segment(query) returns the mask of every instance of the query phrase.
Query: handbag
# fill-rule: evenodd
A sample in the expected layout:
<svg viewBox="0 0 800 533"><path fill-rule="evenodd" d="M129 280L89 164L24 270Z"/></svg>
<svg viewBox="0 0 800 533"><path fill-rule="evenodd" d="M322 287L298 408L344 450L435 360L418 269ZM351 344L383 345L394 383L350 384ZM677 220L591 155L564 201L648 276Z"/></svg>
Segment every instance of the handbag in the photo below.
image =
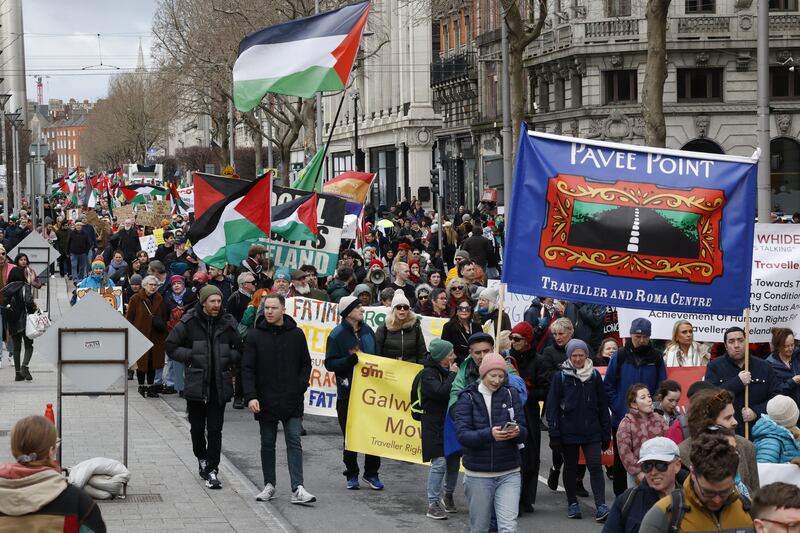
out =
<svg viewBox="0 0 800 533"><path fill-rule="evenodd" d="M25 336L30 339L33 339L40 336L52 325L48 315L40 310L38 308L34 313L28 314L26 319Z"/></svg>

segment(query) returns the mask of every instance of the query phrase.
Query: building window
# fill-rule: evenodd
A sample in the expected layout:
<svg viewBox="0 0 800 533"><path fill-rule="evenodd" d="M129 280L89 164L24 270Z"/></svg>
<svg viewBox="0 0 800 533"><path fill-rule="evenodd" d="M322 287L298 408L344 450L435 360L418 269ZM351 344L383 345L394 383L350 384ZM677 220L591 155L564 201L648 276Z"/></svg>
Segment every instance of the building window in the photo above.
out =
<svg viewBox="0 0 800 533"><path fill-rule="evenodd" d="M723 92L722 87L723 74L722 69L713 68L711 69L678 69L677 74L677 97L679 102L696 101L721 101Z"/></svg>
<svg viewBox="0 0 800 533"><path fill-rule="evenodd" d="M453 18L451 17L448 24L449 30L449 49L455 48L456 41L455 34L455 30L456 30Z"/></svg>
<svg viewBox="0 0 800 533"><path fill-rule="evenodd" d="M631 0L607 0L607 11L608 17L622 17L631 16Z"/></svg>
<svg viewBox="0 0 800 533"><path fill-rule="evenodd" d="M685 0L685 13L689 14L694 13L715 13L715 0Z"/></svg>
<svg viewBox="0 0 800 533"><path fill-rule="evenodd" d="M549 112L549 97L550 95L549 84L543 76L539 80L538 89L538 93L536 102L539 108L539 112L544 113Z"/></svg>
<svg viewBox="0 0 800 533"><path fill-rule="evenodd" d="M798 11L798 0L769 0L769 11Z"/></svg>
<svg viewBox="0 0 800 533"><path fill-rule="evenodd" d="M770 67L770 93L772 98L777 99L796 99L800 98L800 68L790 72L789 68L781 66Z"/></svg>
<svg viewBox="0 0 800 533"><path fill-rule="evenodd" d="M582 77L574 73L571 79L571 107L575 109L582 107Z"/></svg>
<svg viewBox="0 0 800 533"><path fill-rule="evenodd" d="M566 93L566 84L564 78L556 78L554 85L554 110L557 111L563 110L565 107Z"/></svg>
<svg viewBox="0 0 800 533"><path fill-rule="evenodd" d="M604 72L605 100L605 104L618 103L636 103L638 99L637 84L637 70L616 70Z"/></svg>

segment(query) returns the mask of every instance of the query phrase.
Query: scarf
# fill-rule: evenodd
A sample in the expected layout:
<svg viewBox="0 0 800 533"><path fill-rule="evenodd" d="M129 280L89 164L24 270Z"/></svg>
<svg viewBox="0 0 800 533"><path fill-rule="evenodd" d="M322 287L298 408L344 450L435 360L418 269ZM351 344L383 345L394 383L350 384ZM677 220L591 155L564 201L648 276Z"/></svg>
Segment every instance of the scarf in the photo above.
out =
<svg viewBox="0 0 800 533"><path fill-rule="evenodd" d="M583 368L579 369L575 368L569 359L565 360L562 366L563 371L568 375L572 375L584 383L592 377L593 373L593 361L588 357Z"/></svg>
<svg viewBox="0 0 800 533"><path fill-rule="evenodd" d="M183 290L178 294L174 292L172 292L172 297L175 302L179 305L182 305L183 298L187 291L186 287L184 286Z"/></svg>

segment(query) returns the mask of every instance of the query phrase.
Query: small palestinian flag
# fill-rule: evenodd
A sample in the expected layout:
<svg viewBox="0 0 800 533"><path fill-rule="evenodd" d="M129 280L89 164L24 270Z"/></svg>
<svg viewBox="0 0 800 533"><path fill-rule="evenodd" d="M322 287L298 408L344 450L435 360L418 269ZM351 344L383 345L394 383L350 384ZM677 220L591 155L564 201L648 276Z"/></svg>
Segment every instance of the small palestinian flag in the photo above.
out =
<svg viewBox="0 0 800 533"><path fill-rule="evenodd" d="M251 33L241 41L238 56L233 69L234 95L235 107L245 113L257 106L265 94L274 93L309 98L318 92L341 90L346 86L368 16L370 5L368 1L343 7L336 10L275 25Z"/></svg>
<svg viewBox="0 0 800 533"><path fill-rule="evenodd" d="M270 223L271 173L263 177L249 183L248 187L224 198L211 206L195 221L187 235L195 254L208 265L222 268L226 263L237 265L246 258L249 247L255 241L267 238L270 232Z"/></svg>
<svg viewBox="0 0 800 533"><path fill-rule="evenodd" d="M188 213L188 207L186 204L181 198L179 193L175 182L170 182L169 187L169 196L172 206L172 214L184 214Z"/></svg>
<svg viewBox="0 0 800 533"><path fill-rule="evenodd" d="M74 182L69 184L70 188L70 192L68 198L68 205L72 207L76 207L79 205L78 186L78 182Z"/></svg>
<svg viewBox="0 0 800 533"><path fill-rule="evenodd" d="M51 189L51 197L68 195L71 191L69 182L63 177L57 181L52 184Z"/></svg>
<svg viewBox="0 0 800 533"><path fill-rule="evenodd" d="M162 187L144 184L133 184L124 187L120 187L118 191L118 195L121 194L126 203L139 204L146 203L149 196L153 196L163 199L167 196L168 190Z"/></svg>
<svg viewBox="0 0 800 533"><path fill-rule="evenodd" d="M315 241L318 233L317 218L317 193L315 192L310 195L302 196L280 205L273 207L271 231L289 241Z"/></svg>

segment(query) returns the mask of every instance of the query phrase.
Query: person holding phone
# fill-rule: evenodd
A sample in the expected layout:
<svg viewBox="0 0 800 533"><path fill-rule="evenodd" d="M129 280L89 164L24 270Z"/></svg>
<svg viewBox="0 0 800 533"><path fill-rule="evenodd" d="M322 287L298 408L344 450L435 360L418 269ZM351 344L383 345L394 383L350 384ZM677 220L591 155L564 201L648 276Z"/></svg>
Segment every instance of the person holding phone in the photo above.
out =
<svg viewBox="0 0 800 533"><path fill-rule="evenodd" d="M605 522L609 512L605 499L605 485L601 463L601 453L609 448L611 441L611 427L607 396L602 379L589 357L590 351L586 343L578 339L571 339L566 345L567 360L562 363L559 372L553 374L546 403L550 448L564 457L564 484L568 505L568 517L572 519L582 518L577 495L577 473L580 450L584 453L596 507L596 522Z"/></svg>
<svg viewBox="0 0 800 533"><path fill-rule="evenodd" d="M521 487L521 461L520 446L524 445L528 430L522 402L518 392L506 383L507 373L507 363L503 357L495 353L489 353L483 357L479 367L480 381L465 388L460 394L452 411L458 440L463 449L462 461L465 471L465 492L468 503L471 533L483 533L489 530L493 511L497 520L497 531L516 531Z"/></svg>

